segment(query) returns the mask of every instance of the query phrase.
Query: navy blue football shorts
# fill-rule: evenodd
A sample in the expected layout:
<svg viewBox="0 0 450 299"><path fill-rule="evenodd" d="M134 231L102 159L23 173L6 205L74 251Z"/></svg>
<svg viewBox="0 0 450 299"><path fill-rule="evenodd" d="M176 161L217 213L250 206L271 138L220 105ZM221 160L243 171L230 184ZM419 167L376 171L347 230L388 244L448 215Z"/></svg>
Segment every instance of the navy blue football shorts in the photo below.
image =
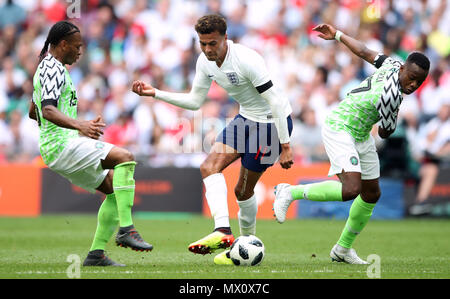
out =
<svg viewBox="0 0 450 299"><path fill-rule="evenodd" d="M269 167L275 164L278 159L281 152L281 145L279 141L278 133L274 123L267 123L255 122L244 117L238 114L224 129L217 137L216 141L227 145L235 149L241 156L241 162L242 166L249 170L257 172L263 172ZM289 135L291 135L293 127L291 116L287 116L286 120L288 124Z"/></svg>

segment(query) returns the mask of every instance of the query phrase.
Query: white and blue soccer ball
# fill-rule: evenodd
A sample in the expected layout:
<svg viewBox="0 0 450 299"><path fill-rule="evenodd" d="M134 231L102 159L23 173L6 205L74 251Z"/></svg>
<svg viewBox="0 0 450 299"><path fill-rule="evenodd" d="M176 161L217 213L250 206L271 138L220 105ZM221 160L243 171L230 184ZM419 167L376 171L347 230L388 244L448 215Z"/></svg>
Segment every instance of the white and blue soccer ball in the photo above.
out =
<svg viewBox="0 0 450 299"><path fill-rule="evenodd" d="M239 236L233 243L230 248L230 257L233 262L235 266L255 266L261 264L264 258L265 254L265 248L263 242L257 237L253 235Z"/></svg>

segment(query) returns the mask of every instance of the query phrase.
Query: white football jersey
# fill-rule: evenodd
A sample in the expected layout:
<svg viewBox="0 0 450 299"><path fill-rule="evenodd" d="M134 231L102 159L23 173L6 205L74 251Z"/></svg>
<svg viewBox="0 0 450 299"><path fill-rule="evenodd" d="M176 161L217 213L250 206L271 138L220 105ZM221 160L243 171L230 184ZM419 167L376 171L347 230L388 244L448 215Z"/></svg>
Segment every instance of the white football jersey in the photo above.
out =
<svg viewBox="0 0 450 299"><path fill-rule="evenodd" d="M256 88L261 87L271 81L271 77L264 61L260 54L253 50L242 45L233 43L231 40L227 40L228 50L225 59L220 68L217 65L215 61L209 61L206 57L204 53L201 53L197 61L196 70L193 86L205 88L209 88L213 80L226 91L240 106L240 114L244 117L257 122L273 122L271 109L267 101L260 94ZM290 104L286 96L277 88L277 91L283 104L284 117L288 117L292 111ZM275 85L269 88L276 88Z"/></svg>

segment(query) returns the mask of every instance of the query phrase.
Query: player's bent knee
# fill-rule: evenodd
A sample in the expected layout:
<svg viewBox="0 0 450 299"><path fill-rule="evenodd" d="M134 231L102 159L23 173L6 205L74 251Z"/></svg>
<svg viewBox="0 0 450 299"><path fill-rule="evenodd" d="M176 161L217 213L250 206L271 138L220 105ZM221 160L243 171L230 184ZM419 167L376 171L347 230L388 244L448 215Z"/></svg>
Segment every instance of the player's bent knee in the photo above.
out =
<svg viewBox="0 0 450 299"><path fill-rule="evenodd" d="M207 163L203 162L203 164L202 162L199 168L203 178L207 177L208 175L208 168Z"/></svg>
<svg viewBox="0 0 450 299"><path fill-rule="evenodd" d="M345 201L354 200L361 192L361 188L359 187L354 186L352 187L346 187L345 189L343 185L342 196L342 200Z"/></svg>
<svg viewBox="0 0 450 299"><path fill-rule="evenodd" d="M125 150L124 157L125 161L126 160L125 162L128 162L135 161L135 157L134 154L127 150Z"/></svg>
<svg viewBox="0 0 450 299"><path fill-rule="evenodd" d="M220 172L220 168L219 170L217 167L215 167L214 163L213 163L206 161L200 165L200 171L203 178L205 178L209 176Z"/></svg>
<svg viewBox="0 0 450 299"><path fill-rule="evenodd" d="M135 157L134 156L131 152L126 149L118 147L114 147L109 153L105 160L102 160L102 167L105 169L114 169L117 165L122 163L135 161Z"/></svg>
<svg viewBox="0 0 450 299"><path fill-rule="evenodd" d="M362 193L362 198L365 202L374 204L377 203L381 196L381 191L379 190L368 193Z"/></svg>
<svg viewBox="0 0 450 299"><path fill-rule="evenodd" d="M125 149L121 149L121 151L119 157L119 163L123 163L128 162L135 161L135 158L133 154L129 151Z"/></svg>

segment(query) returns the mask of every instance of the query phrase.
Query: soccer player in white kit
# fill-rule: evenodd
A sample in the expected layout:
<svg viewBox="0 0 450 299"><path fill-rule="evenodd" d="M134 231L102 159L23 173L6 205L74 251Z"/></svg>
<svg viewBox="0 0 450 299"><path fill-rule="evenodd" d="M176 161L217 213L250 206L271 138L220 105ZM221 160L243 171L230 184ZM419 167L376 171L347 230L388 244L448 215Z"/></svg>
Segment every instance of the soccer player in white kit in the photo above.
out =
<svg viewBox="0 0 450 299"><path fill-rule="evenodd" d="M202 52L197 60L195 76L190 93L173 93L159 90L148 84L138 80L133 83L132 90L140 96L149 96L185 109L198 110L206 100L208 91L213 80L226 90L230 96L240 104L240 112L217 138L209 154L200 167L201 172L206 191L206 197L215 225L214 231L205 237L189 245L189 250L194 253L203 254L211 253L220 248L228 248L235 240L230 228L227 198L227 187L222 171L233 162L241 158L241 167L239 180L234 190L239 208L238 217L241 235L256 235L256 226L257 202L254 192L255 185L266 169L274 164L278 158L281 166L287 170L293 165L293 158L289 143L292 129L291 107L287 98L273 83L269 72L262 57L256 51L228 40L226 32L227 26L225 19L218 15L207 15L200 18L195 26ZM215 257L214 262L218 264L232 264L228 254L228 249Z"/></svg>

